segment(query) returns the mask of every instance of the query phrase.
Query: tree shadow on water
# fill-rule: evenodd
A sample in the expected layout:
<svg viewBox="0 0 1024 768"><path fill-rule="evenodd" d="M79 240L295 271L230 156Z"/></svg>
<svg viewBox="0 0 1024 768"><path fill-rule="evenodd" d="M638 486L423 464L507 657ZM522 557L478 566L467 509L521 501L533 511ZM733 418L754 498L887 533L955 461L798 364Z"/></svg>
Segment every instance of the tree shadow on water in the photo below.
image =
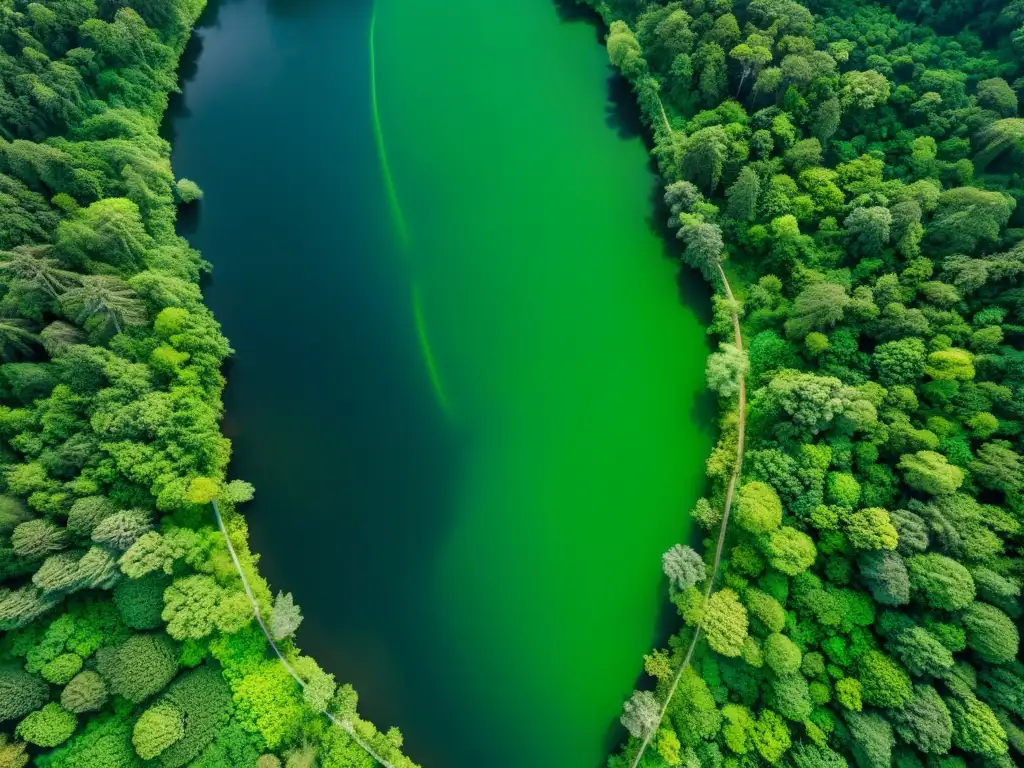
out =
<svg viewBox="0 0 1024 768"><path fill-rule="evenodd" d="M606 105L606 124L615 131L620 138L627 140L642 138L648 143L646 129L641 119L635 95L628 81L617 72L613 72L607 80L608 101Z"/></svg>
<svg viewBox="0 0 1024 768"><path fill-rule="evenodd" d="M185 105L184 91L198 73L198 64L204 49L204 36L201 31L219 26L221 8L229 4L244 1L242 0L209 0L205 8L196 23L192 34L179 61L178 72L179 90L172 92L159 132L160 136L173 146L176 138L175 125L177 120L188 117L190 113Z"/></svg>
<svg viewBox="0 0 1024 768"><path fill-rule="evenodd" d="M604 32L603 23L600 17L594 9L576 0L553 0L555 6L560 20L567 22L586 22L593 23L598 29L599 36L603 40Z"/></svg>

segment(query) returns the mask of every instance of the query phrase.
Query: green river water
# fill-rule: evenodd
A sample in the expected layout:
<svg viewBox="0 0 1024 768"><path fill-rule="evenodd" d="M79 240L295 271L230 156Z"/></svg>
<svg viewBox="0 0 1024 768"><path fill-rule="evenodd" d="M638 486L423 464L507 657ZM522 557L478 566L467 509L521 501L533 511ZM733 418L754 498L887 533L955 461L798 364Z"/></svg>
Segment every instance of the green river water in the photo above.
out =
<svg viewBox="0 0 1024 768"><path fill-rule="evenodd" d="M355 2L234 0L210 8L188 53L181 96L168 122L176 174L198 180L207 198L181 228L215 268L206 295L237 352L228 374L226 430L235 442L234 472L258 487L249 515L254 548L273 587L291 590L307 616L298 640L329 671L358 687L363 712L380 726L400 725L409 755L429 768L597 768L618 735L617 715L640 672L642 654L659 641L666 597L659 554L688 535L686 513L703 488L703 462L711 446L710 403L702 393L706 343L697 310L707 299L696 275L685 273L683 291L651 213L655 184L629 95L613 77L593 23L547 0L523 0L505 7L473 0Z"/></svg>

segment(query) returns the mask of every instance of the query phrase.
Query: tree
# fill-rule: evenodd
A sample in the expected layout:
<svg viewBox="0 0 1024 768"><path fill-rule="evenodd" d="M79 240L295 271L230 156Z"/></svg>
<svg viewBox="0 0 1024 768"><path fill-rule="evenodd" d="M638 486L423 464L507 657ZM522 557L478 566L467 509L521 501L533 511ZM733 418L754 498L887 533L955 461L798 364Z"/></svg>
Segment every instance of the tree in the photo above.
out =
<svg viewBox="0 0 1024 768"><path fill-rule="evenodd" d="M1015 206L1013 199L999 192L989 191L969 186L963 186L943 191L938 199L936 212L927 233L928 240L947 253L973 253L982 240L997 241L1001 229L1007 222Z"/></svg>
<svg viewBox="0 0 1024 768"><path fill-rule="evenodd" d="M928 605L941 610L954 611L964 609L975 600L975 588L973 580L968 570L958 562L938 553L912 555L906 562L912 588Z"/></svg>
<svg viewBox="0 0 1024 768"><path fill-rule="evenodd" d="M632 81L646 71L647 67L646 61L643 59L641 47L634 34L625 22L618 20L611 23L606 45L611 63L622 71L625 76Z"/></svg>
<svg viewBox="0 0 1024 768"><path fill-rule="evenodd" d="M64 549L68 543L67 532L46 519L36 519L24 522L15 527L10 538L11 546L15 553L24 557L38 558Z"/></svg>
<svg viewBox="0 0 1024 768"><path fill-rule="evenodd" d="M1013 621L1000 610L984 603L974 602L962 613L962 620L967 632L968 646L984 660L993 664L999 664L1011 661L1016 657L1019 646L1019 634Z"/></svg>
<svg viewBox="0 0 1024 768"><path fill-rule="evenodd" d="M854 759L858 768L890 768L892 751L895 742L891 725L879 715L874 713L846 712L845 718L851 737L851 748Z"/></svg>
<svg viewBox="0 0 1024 768"><path fill-rule="evenodd" d="M698 47L695 57L699 73L699 89L704 98L705 104L709 107L717 106L726 96L727 78L727 65L725 52L719 44L714 42L708 42Z"/></svg>
<svg viewBox="0 0 1024 768"><path fill-rule="evenodd" d="M806 170L820 165L823 157L823 151L821 143L816 137L797 141L791 148L786 151L784 158L786 163L796 175Z"/></svg>
<svg viewBox="0 0 1024 768"><path fill-rule="evenodd" d="M973 363L973 355L966 350L955 348L950 348L936 351L929 354L923 372L935 380L947 380L970 381L975 378L975 369Z"/></svg>
<svg viewBox="0 0 1024 768"><path fill-rule="evenodd" d="M844 112L851 109L866 110L874 109L884 104L889 100L891 92L890 84L885 76L873 70L864 71L848 71L842 75L842 86L839 96Z"/></svg>
<svg viewBox="0 0 1024 768"><path fill-rule="evenodd" d="M1009 495L1017 492L1024 487L1024 459L1014 450L1008 441L997 440L982 445L978 450L975 458L969 466L973 478L984 487L1001 491Z"/></svg>
<svg viewBox="0 0 1024 768"><path fill-rule="evenodd" d="M781 631L785 625L786 615L782 605L774 598L766 593L749 587L743 594L743 600L750 616L761 622L769 632L777 633Z"/></svg>
<svg viewBox="0 0 1024 768"><path fill-rule="evenodd" d="M63 708L73 713L79 714L99 710L106 703L108 696L106 686L102 678L96 671L87 670L77 673L61 692L60 703Z"/></svg>
<svg viewBox="0 0 1024 768"><path fill-rule="evenodd" d="M858 549L871 550L895 550L898 542L898 532L892 524L888 513L885 509L877 508L866 508L849 514L846 518L845 530L852 545Z"/></svg>
<svg viewBox="0 0 1024 768"><path fill-rule="evenodd" d="M160 754L160 761L165 768L182 768L193 764L228 721L233 710L231 692L220 671L207 665L180 676L170 685L161 699L181 710L185 716L185 735ZM282 697L282 704L287 706L294 702L292 698ZM292 693L296 687L293 681L289 678ZM252 664L251 657L245 663Z"/></svg>
<svg viewBox="0 0 1024 768"><path fill-rule="evenodd" d="M752 481L741 486L737 497L736 512L736 523L747 531L756 535L764 535L778 529L782 521L782 503L774 489L765 483L758 481Z"/></svg>
<svg viewBox="0 0 1024 768"><path fill-rule="evenodd" d="M138 269L143 264L145 251L152 245L152 239L146 231L139 208L134 202L124 198L104 198L93 203L73 216L61 222L58 232L57 249L78 264L87 265L94 261L104 262L120 269Z"/></svg>
<svg viewBox="0 0 1024 768"><path fill-rule="evenodd" d="M864 553L858 560L860 572L875 601L884 605L897 606L907 604L910 599L910 584L908 571L901 557L895 553L884 549L876 549Z"/></svg>
<svg viewBox="0 0 1024 768"><path fill-rule="evenodd" d="M639 691L635 690L623 708L623 715L620 719L624 727L636 738L645 738L657 728L660 711L657 700L649 690Z"/></svg>
<svg viewBox="0 0 1024 768"><path fill-rule="evenodd" d="M176 580L164 592L164 606L162 617L167 624L167 634L178 640L199 640L212 633L216 625L225 591L212 577L197 574Z"/></svg>
<svg viewBox="0 0 1024 768"><path fill-rule="evenodd" d="M1003 117L1011 117L1016 115L1018 110L1018 100L1015 92L1003 78L995 77L978 82L976 94L979 104L983 107L999 113Z"/></svg>
<svg viewBox="0 0 1024 768"><path fill-rule="evenodd" d="M744 166L737 177L736 181L727 190L728 204L728 212L730 217L737 220L748 221L755 219L757 209L757 205L760 194L760 181L756 172L749 166Z"/></svg>
<svg viewBox="0 0 1024 768"><path fill-rule="evenodd" d="M66 741L72 734L77 726L77 720L75 715L62 708L58 703L48 703L41 709L31 713L20 722L15 731L16 735L31 744L43 747L54 747Z"/></svg>
<svg viewBox="0 0 1024 768"><path fill-rule="evenodd" d="M893 635L888 644L889 649L914 677L940 677L954 665L953 655L943 644L924 628L919 626L911 626Z"/></svg>
<svg viewBox="0 0 1024 768"><path fill-rule="evenodd" d="M716 225L705 221L700 215L679 214L678 220L681 225L676 237L684 241L686 247L683 256L685 262L701 271L705 278L713 284L717 284L719 277L719 266L724 259L724 246L720 228Z"/></svg>
<svg viewBox="0 0 1024 768"><path fill-rule="evenodd" d="M768 544L769 563L774 568L789 576L794 576L806 570L814 563L817 553L813 540L804 533L788 526L784 526L770 533Z"/></svg>
<svg viewBox="0 0 1024 768"><path fill-rule="evenodd" d="M175 189L179 200L186 205L202 199L203 195L203 191L195 182L185 178L177 180L175 185Z"/></svg>
<svg viewBox="0 0 1024 768"><path fill-rule="evenodd" d="M924 375L926 349L924 343L918 338L911 337L881 344L875 350L872 357L877 370L880 383L887 387L902 385L915 385Z"/></svg>
<svg viewBox="0 0 1024 768"><path fill-rule="evenodd" d="M11 281L18 281L32 288L41 290L56 298L65 291L76 284L80 278L76 273L61 268L58 261L50 257L52 246L46 245L21 245L9 251L0 251L0 273Z"/></svg>
<svg viewBox="0 0 1024 768"><path fill-rule="evenodd" d="M39 672L46 681L56 685L65 685L76 675L81 668L83 663L82 657L74 653L62 653L46 663Z"/></svg>
<svg viewBox="0 0 1024 768"><path fill-rule="evenodd" d="M862 691L860 682L856 678L850 677L844 677L837 681L835 685L836 701L846 709L853 712L858 712L862 711Z"/></svg>
<svg viewBox="0 0 1024 768"><path fill-rule="evenodd" d="M839 99L833 97L825 100L820 103L814 114L811 129L812 134L817 138L822 145L826 145L831 138L837 131L841 121L842 109Z"/></svg>
<svg viewBox="0 0 1024 768"><path fill-rule="evenodd" d="M772 764L776 764L792 744L789 730L783 718L773 710L764 707L761 712L751 734L751 738L758 753L765 760Z"/></svg>
<svg viewBox="0 0 1024 768"><path fill-rule="evenodd" d="M765 663L775 672L779 675L785 675L797 672L801 665L802 655L798 646L787 637L779 633L773 633L766 638L762 647Z"/></svg>
<svg viewBox="0 0 1024 768"><path fill-rule="evenodd" d="M22 523L32 519L32 515L19 500L13 497L0 495L0 532L4 533L8 533Z"/></svg>
<svg viewBox="0 0 1024 768"><path fill-rule="evenodd" d="M136 723L133 731L132 742L138 755L144 760L152 760L185 735L184 712L171 704L162 701L144 711Z"/></svg>
<svg viewBox="0 0 1024 768"><path fill-rule="evenodd" d="M826 499L828 503L849 509L854 508L860 500L861 492L861 486L852 474L843 472L830 472L827 477L826 484Z"/></svg>
<svg viewBox="0 0 1024 768"><path fill-rule="evenodd" d="M720 397L731 399L738 396L741 377L745 375L749 366L747 356L745 352L737 348L735 344L722 342L719 347L719 351L709 356L706 369L706 377L709 388L718 393Z"/></svg>
<svg viewBox="0 0 1024 768"><path fill-rule="evenodd" d="M945 456L933 451L919 451L913 454L904 454L897 465L903 472L906 483L912 488L934 495L951 494L961 487L964 479L964 472L948 462Z"/></svg>
<svg viewBox="0 0 1024 768"><path fill-rule="evenodd" d="M298 606L294 604L292 594L279 592L275 600L271 617L271 632L275 640L280 641L287 637L293 636L303 619Z"/></svg>
<svg viewBox="0 0 1024 768"><path fill-rule="evenodd" d="M68 514L67 529L78 536L91 537L93 531L98 524L109 515L114 514L117 510L114 504L104 496L87 496L75 500Z"/></svg>
<svg viewBox="0 0 1024 768"><path fill-rule="evenodd" d="M771 39L761 34L753 34L748 36L746 41L737 45L729 51L729 56L741 64L741 76L737 91L737 99L742 91L746 79L752 74L757 75L761 69L772 62Z"/></svg>
<svg viewBox="0 0 1024 768"><path fill-rule="evenodd" d="M709 194L714 192L720 181L728 151L728 138L722 126L712 126L698 130L687 138L684 148L683 161L683 175L698 185L705 186Z"/></svg>
<svg viewBox="0 0 1024 768"><path fill-rule="evenodd" d="M25 752L26 744L17 742L9 742L7 734L0 734L0 766L4 766L4 768L23 768L29 761L29 757Z"/></svg>
<svg viewBox="0 0 1024 768"><path fill-rule="evenodd" d="M951 717L953 728L953 745L964 751L994 758L1007 753L1006 734L995 715L989 707L967 691L963 695L951 696L945 699Z"/></svg>
<svg viewBox="0 0 1024 768"><path fill-rule="evenodd" d="M98 658L98 670L108 684L111 691L137 705L159 692L173 679L178 669L179 650L176 643L162 634L134 634L119 646Z"/></svg>
<svg viewBox="0 0 1024 768"><path fill-rule="evenodd" d="M891 711L891 717L897 733L904 741L923 753L938 755L947 754L951 748L952 738L952 722L949 711L939 695L933 687L925 685L915 685L913 698L901 709Z"/></svg>
<svg viewBox="0 0 1024 768"><path fill-rule="evenodd" d="M770 703L774 710L787 719L796 722L804 722L810 715L813 709L813 704L806 679L796 671L792 673L777 674L772 681Z"/></svg>
<svg viewBox="0 0 1024 768"><path fill-rule="evenodd" d="M91 538L94 542L105 545L117 550L124 551L128 549L143 535L152 529L151 515L147 510L134 509L116 512L104 518L94 527Z"/></svg>
<svg viewBox="0 0 1024 768"><path fill-rule="evenodd" d="M891 213L887 208L879 206L854 209L844 221L844 225L846 229L852 245L861 254L865 256L876 256L890 241L893 218Z"/></svg>
<svg viewBox="0 0 1024 768"><path fill-rule="evenodd" d="M42 680L18 668L0 668L0 722L18 719L40 706L47 701L49 691L47 685Z"/></svg>
<svg viewBox="0 0 1024 768"><path fill-rule="evenodd" d="M997 158L1004 153L1018 154L1024 146L1024 119L1013 117L1007 117L984 126L978 133L976 138L977 144L980 148L974 158L976 170L983 171Z"/></svg>
<svg viewBox="0 0 1024 768"><path fill-rule="evenodd" d="M795 300L790 319L786 321L786 330L788 335L794 338L802 338L812 330L826 331L842 321L845 311L850 304L850 299L843 287L832 283L815 283L802 290Z"/></svg>
<svg viewBox="0 0 1024 768"><path fill-rule="evenodd" d="M144 306L130 287L119 278L106 275L93 275L82 278L82 285L67 291L61 297L62 304L70 317L81 324L91 321L95 329L102 333L107 333L112 328L115 333L121 333L125 328L145 324L147 320Z"/></svg>
<svg viewBox="0 0 1024 768"><path fill-rule="evenodd" d="M678 591L682 592L703 581L706 577L706 566L701 556L689 546L675 544L662 556L662 568L672 587Z"/></svg>
<svg viewBox="0 0 1024 768"><path fill-rule="evenodd" d="M118 584L114 591L114 599L122 619L126 625L135 629L155 629L161 627L163 622L161 616L164 605L164 592L171 581L161 574L151 574L138 579L125 579Z"/></svg>
<svg viewBox="0 0 1024 768"><path fill-rule="evenodd" d="M888 657L879 651L869 650L862 654L858 660L857 677L861 684L862 697L865 703L881 708L901 708L913 697L910 678L902 668Z"/></svg>
<svg viewBox="0 0 1024 768"><path fill-rule="evenodd" d="M733 657L740 655L743 643L747 636L748 622L746 610L740 601L735 591L725 588L712 595L700 619L700 627L704 632L711 648L724 656Z"/></svg>

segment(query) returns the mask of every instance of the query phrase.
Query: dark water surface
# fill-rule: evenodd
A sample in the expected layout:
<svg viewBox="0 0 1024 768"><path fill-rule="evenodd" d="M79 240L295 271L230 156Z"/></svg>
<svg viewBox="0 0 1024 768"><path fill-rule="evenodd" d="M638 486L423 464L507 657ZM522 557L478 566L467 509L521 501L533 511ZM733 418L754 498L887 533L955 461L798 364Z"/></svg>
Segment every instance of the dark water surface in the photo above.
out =
<svg viewBox="0 0 1024 768"><path fill-rule="evenodd" d="M620 709L655 635L664 598L659 553L688 534L685 512L699 494L710 437L701 393L705 348L701 323L681 299L663 241L648 222L653 183L627 94L616 88L592 24L564 18L551 0L522 0L504 6L472 0L359 0L226 0L209 9L184 63L182 92L167 124L176 174L199 182L207 197L182 223L183 232L215 267L206 295L237 352L228 370L226 431L235 442L234 474L256 483L258 499L247 507L253 546L273 587L292 591L307 616L298 640L323 666L360 690L363 713L382 727L400 725L411 757L430 768L598 768ZM375 16L376 114L393 181L390 191L380 162L371 97L370 24Z"/></svg>

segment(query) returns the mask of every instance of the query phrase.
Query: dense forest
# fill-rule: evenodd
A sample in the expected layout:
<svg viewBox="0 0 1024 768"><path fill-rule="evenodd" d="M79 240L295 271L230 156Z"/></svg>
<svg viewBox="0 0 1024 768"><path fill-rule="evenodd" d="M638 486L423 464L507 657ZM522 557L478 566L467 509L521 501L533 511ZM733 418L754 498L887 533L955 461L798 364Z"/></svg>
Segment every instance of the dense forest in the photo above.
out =
<svg viewBox="0 0 1024 768"><path fill-rule="evenodd" d="M356 714L356 694L298 652L292 637L302 617L288 594L273 598L246 546L246 526L233 507L253 495L249 484L225 479L231 444L220 434L222 363L231 350L201 298L198 282L207 265L175 232L177 205L194 203L202 194L195 183L172 177L168 145L157 133L170 93L176 89L176 65L205 0L0 0L0 633L0 768L20 768L31 759L43 768L218 767L371 767L370 749L390 765L409 766L398 730L380 733ZM239 561L237 569L210 510L218 500ZM263 634L239 574L243 569L268 631ZM267 640L270 634L304 686L293 679Z"/></svg>
<svg viewBox="0 0 1024 768"><path fill-rule="evenodd" d="M990 0L861 2L774 0L592 0L607 26L609 59L632 84L651 134L667 208L685 262L701 270L714 287L712 334L722 340L706 371L722 407L720 441L707 463L712 492L691 514L707 533L703 556L680 544L664 556L664 567L683 628L644 660L650 685L630 697L621 720L632 735L609 765L822 768L994 768L1024 763L1024 665L1018 662L1024 478L1024 120L1017 109L1024 50L1024 3ZM730 486L738 452L743 463L729 516ZM719 535L723 544L720 566L713 568Z"/></svg>

